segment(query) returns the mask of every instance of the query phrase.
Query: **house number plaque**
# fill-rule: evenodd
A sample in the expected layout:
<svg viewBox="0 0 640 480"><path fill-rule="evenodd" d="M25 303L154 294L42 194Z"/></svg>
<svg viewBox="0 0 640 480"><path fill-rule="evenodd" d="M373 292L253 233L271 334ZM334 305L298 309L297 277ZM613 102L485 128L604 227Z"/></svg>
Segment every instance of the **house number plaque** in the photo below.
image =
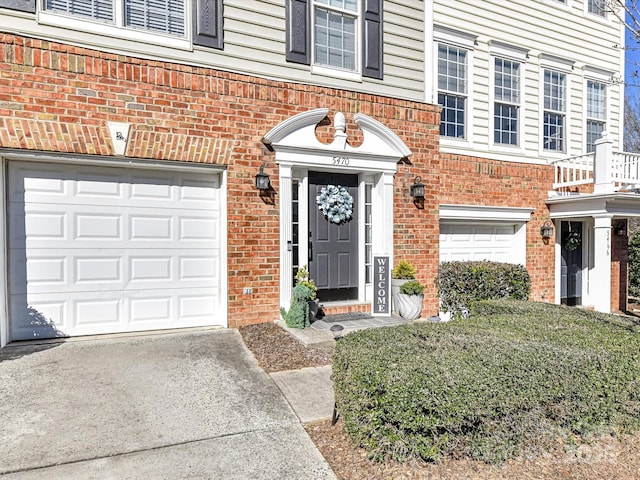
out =
<svg viewBox="0 0 640 480"><path fill-rule="evenodd" d="M373 264L373 296L372 315L377 316L389 316L391 312L390 280L389 257L387 256L375 256Z"/></svg>
<svg viewBox="0 0 640 480"><path fill-rule="evenodd" d="M350 162L350 161L349 157L341 156L334 156L333 158L332 156L332 161L333 165L342 166L348 166Z"/></svg>

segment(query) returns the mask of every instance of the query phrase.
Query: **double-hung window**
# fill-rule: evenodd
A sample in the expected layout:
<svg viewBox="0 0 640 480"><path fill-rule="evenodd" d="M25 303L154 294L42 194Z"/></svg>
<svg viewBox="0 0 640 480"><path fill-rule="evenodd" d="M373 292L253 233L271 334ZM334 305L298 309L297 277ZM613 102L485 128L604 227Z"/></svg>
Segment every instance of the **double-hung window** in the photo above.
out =
<svg viewBox="0 0 640 480"><path fill-rule="evenodd" d="M187 0L44 0L44 10L48 12L83 18L110 25L132 29L184 38L186 34L186 6Z"/></svg>
<svg viewBox="0 0 640 480"><path fill-rule="evenodd" d="M88 32L115 38L185 49L190 49L195 45L220 49L224 49L223 28L223 0L40 0L38 20L42 23L62 27L69 31Z"/></svg>
<svg viewBox="0 0 640 480"><path fill-rule="evenodd" d="M586 144L586 148L587 152L591 152L595 151L595 141L600 138L606 126L606 83L591 80L587 80L587 90L586 94L587 102Z"/></svg>
<svg viewBox="0 0 640 480"><path fill-rule="evenodd" d="M518 146L519 124L520 104L521 100L520 85L520 63L518 62L501 58L495 58L494 63L494 130L494 143L497 144Z"/></svg>
<svg viewBox="0 0 640 480"><path fill-rule="evenodd" d="M543 149L549 151L564 152L566 147L566 90L567 76L565 73L548 69L544 69L544 86L543 90L544 100L543 123Z"/></svg>
<svg viewBox="0 0 640 480"><path fill-rule="evenodd" d="M587 0L587 9L588 13L598 16L602 17L606 17L606 0Z"/></svg>
<svg viewBox="0 0 640 480"><path fill-rule="evenodd" d="M313 0L314 7L313 11L314 27L313 31L314 39L314 64L350 71L357 71L357 36L359 13L358 0Z"/></svg>
<svg viewBox="0 0 640 480"><path fill-rule="evenodd" d="M286 0L286 61L312 66L311 72L340 76L349 79L358 80L363 77L383 79L382 0Z"/></svg>
<svg viewBox="0 0 640 480"><path fill-rule="evenodd" d="M438 43L438 104L442 106L440 130L441 136L465 139L466 135L466 128L467 98L468 94L467 89L467 49L443 43Z"/></svg>

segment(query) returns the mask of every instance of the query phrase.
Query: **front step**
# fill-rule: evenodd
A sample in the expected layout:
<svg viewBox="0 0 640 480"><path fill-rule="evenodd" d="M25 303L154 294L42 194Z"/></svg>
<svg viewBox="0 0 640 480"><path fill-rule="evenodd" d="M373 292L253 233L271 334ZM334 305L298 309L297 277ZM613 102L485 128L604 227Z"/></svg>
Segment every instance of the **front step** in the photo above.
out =
<svg viewBox="0 0 640 480"><path fill-rule="evenodd" d="M363 314L367 316L371 316L371 303L349 302L328 302L322 304L322 310L325 316L344 314L350 314L354 313Z"/></svg>

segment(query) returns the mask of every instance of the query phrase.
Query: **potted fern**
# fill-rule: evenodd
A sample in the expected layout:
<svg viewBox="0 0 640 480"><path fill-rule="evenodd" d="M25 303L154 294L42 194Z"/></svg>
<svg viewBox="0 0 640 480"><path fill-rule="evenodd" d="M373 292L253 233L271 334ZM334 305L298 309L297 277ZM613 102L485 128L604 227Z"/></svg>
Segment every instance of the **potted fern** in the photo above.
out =
<svg viewBox="0 0 640 480"><path fill-rule="evenodd" d="M425 286L417 280L409 280L409 281L401 285L397 300L397 306L398 314L403 318L409 320L413 320L420 317L422 309L424 297L424 292Z"/></svg>

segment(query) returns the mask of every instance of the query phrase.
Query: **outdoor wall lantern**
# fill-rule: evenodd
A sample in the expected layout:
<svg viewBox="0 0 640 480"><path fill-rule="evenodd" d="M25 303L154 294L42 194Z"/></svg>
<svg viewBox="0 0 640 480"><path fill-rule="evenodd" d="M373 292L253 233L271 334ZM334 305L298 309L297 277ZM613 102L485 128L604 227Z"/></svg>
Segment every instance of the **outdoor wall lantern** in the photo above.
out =
<svg viewBox="0 0 640 480"><path fill-rule="evenodd" d="M626 223L625 221L619 221L614 229L614 234L617 236L626 236L627 232Z"/></svg>
<svg viewBox="0 0 640 480"><path fill-rule="evenodd" d="M410 193L412 197L416 199L420 198L424 198L425 194L425 184L421 183L421 178L420 176L416 176L414 180L414 184L410 187Z"/></svg>
<svg viewBox="0 0 640 480"><path fill-rule="evenodd" d="M554 229L551 221L547 220L543 225L540 230L541 237L544 239L548 239L553 237Z"/></svg>
<svg viewBox="0 0 640 480"><path fill-rule="evenodd" d="M268 174L264 173L264 168L265 164L263 163L260 167L259 172L255 177L255 183L256 189L261 190L269 190L271 186L270 182L270 178Z"/></svg>

